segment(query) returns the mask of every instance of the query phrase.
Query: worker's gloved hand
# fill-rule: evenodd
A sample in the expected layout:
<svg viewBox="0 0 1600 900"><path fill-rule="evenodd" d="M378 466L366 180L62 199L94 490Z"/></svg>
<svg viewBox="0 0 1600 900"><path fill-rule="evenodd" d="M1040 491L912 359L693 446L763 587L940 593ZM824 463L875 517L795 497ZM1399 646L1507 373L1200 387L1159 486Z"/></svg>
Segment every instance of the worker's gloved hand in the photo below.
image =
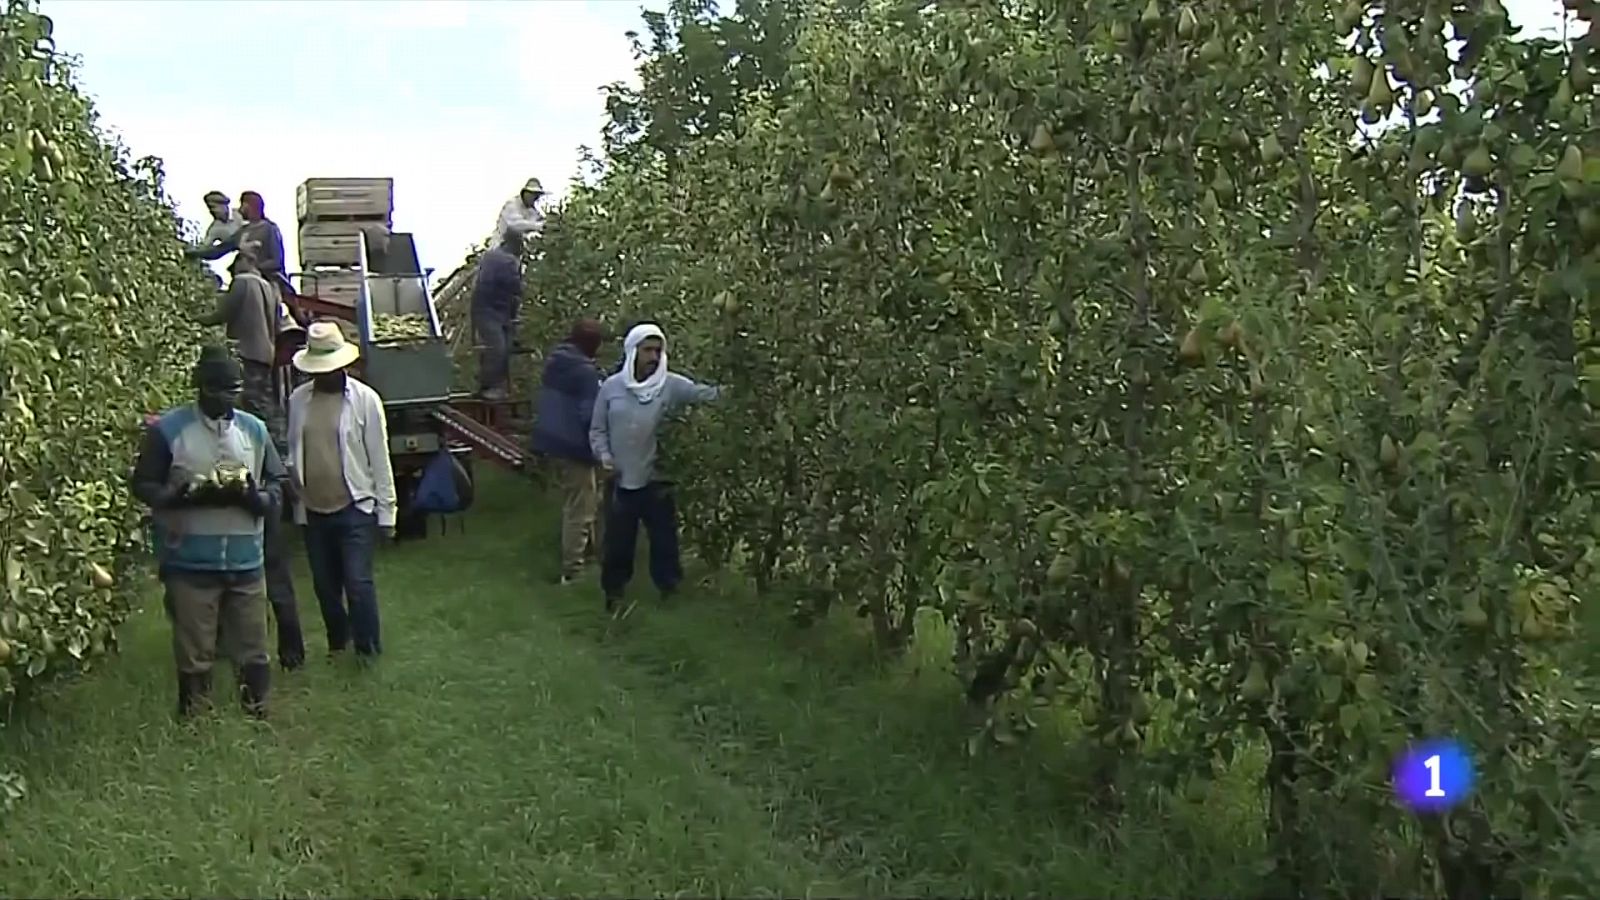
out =
<svg viewBox="0 0 1600 900"><path fill-rule="evenodd" d="M190 499L188 495L189 489L187 484L167 484L152 499L151 507L157 510L165 510L179 508L189 505Z"/></svg>
<svg viewBox="0 0 1600 900"><path fill-rule="evenodd" d="M152 506L157 509L169 509L192 505L193 501L192 488L195 478L193 473L181 466L174 465L170 468L166 483L153 499Z"/></svg>
<svg viewBox="0 0 1600 900"><path fill-rule="evenodd" d="M262 489L256 482L252 474L246 478L244 487L232 490L230 499L232 503L245 509L258 518L267 515L272 509L271 495Z"/></svg>

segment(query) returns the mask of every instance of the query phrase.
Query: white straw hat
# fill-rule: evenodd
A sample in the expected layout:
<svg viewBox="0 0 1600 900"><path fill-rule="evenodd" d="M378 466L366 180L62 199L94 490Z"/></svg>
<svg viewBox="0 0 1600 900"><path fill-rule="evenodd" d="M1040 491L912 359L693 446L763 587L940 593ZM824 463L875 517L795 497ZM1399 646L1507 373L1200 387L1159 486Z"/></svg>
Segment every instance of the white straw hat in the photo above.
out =
<svg viewBox="0 0 1600 900"><path fill-rule="evenodd" d="M323 320L312 323L308 329L305 348L296 352L292 361L294 366L302 372L313 375L324 374L342 369L354 363L360 356L359 347L348 341L337 323Z"/></svg>

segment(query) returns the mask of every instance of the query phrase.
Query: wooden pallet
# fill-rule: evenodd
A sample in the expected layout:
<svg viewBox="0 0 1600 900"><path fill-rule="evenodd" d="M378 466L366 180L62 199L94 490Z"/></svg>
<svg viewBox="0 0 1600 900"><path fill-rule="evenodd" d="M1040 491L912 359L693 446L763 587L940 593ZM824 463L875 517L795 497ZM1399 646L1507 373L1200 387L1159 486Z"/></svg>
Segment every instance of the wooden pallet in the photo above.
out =
<svg viewBox="0 0 1600 900"><path fill-rule="evenodd" d="M310 225L327 224L343 224L347 223L359 226L374 225L382 225L392 230L392 216L387 214L379 215L324 213L315 213L309 216L302 216L299 221L302 228Z"/></svg>
<svg viewBox="0 0 1600 900"><path fill-rule="evenodd" d="M393 178L311 178L299 185L296 194L296 211L299 222L362 221L387 220L393 216Z"/></svg>
<svg viewBox="0 0 1600 900"><path fill-rule="evenodd" d="M359 271L351 269L336 269L301 273L299 290L301 294L313 297L326 303L334 304L354 310L358 304L363 279Z"/></svg>
<svg viewBox="0 0 1600 900"><path fill-rule="evenodd" d="M391 231L389 220L373 221L362 219L352 219L341 221L322 221L302 223L299 232L299 253L301 269L310 270L320 267L353 267L359 264L361 236L367 227L380 226Z"/></svg>

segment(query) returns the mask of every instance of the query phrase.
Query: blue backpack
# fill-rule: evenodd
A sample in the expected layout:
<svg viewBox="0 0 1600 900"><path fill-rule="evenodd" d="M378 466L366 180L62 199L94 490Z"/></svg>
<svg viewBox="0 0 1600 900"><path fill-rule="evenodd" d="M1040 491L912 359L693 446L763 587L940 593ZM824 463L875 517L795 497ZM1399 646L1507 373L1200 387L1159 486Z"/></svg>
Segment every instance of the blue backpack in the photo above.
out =
<svg viewBox="0 0 1600 900"><path fill-rule="evenodd" d="M424 514L447 514L463 512L472 505L474 498L474 485L464 466L446 449L440 449L426 465L419 480L413 496L412 508L416 512Z"/></svg>

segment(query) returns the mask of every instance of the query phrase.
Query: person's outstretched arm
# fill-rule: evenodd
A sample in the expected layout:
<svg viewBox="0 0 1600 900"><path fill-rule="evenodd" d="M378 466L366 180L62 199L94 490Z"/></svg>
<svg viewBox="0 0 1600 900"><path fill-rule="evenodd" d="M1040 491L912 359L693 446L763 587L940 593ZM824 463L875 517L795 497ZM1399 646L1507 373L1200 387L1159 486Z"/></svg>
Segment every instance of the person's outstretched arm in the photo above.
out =
<svg viewBox="0 0 1600 900"><path fill-rule="evenodd" d="M209 261L215 261L230 253L239 250L239 236L242 230L209 246L200 246L188 248L185 252L189 257Z"/></svg>
<svg viewBox="0 0 1600 900"><path fill-rule="evenodd" d="M721 398L725 389L720 386L702 384L680 374L669 372L668 383L668 391L671 395L670 402L674 405L688 405L714 402Z"/></svg>

